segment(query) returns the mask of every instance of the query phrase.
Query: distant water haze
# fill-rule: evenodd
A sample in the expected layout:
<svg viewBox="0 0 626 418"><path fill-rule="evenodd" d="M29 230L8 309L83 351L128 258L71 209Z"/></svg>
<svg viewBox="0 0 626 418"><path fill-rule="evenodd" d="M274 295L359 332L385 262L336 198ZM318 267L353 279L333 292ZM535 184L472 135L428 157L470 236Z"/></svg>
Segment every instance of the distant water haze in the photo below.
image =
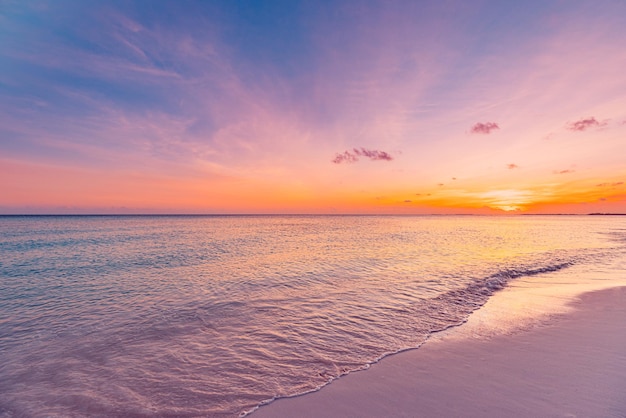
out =
<svg viewBox="0 0 626 418"><path fill-rule="evenodd" d="M0 416L237 416L267 400L314 390L342 374L360 369L390 353L419 346L434 332L459 324L505 284L531 276L547 280L568 275L575 282L584 272L606 270L626 256L626 217L346 216L90 216L30 217L14 216L0 218Z"/></svg>

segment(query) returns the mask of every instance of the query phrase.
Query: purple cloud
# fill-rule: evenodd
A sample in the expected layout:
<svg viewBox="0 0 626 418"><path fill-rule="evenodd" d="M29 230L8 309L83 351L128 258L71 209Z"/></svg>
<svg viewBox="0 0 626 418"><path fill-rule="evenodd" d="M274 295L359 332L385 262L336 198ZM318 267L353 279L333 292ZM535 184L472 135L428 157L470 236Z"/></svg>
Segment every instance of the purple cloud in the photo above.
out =
<svg viewBox="0 0 626 418"><path fill-rule="evenodd" d="M332 161L332 162L336 164L349 163L353 163L358 161L358 157L354 155L347 151L345 151L345 152L341 154L337 153Z"/></svg>
<svg viewBox="0 0 626 418"><path fill-rule="evenodd" d="M600 127L608 125L606 121L600 122L594 117L589 117L591 118L581 119L575 122L569 123L566 128L573 131L580 131L578 132L584 131L592 127Z"/></svg>
<svg viewBox="0 0 626 418"><path fill-rule="evenodd" d="M498 124L493 122L488 122L484 123L478 122L480 123L477 123L471 127L471 133L474 134L489 134L493 131L499 129L500 129Z"/></svg>
<svg viewBox="0 0 626 418"><path fill-rule="evenodd" d="M372 160L381 160L390 161L394 158L386 152L377 150L370 150L363 148L358 149L356 148L353 150L355 154L359 156L363 156L371 159Z"/></svg>
<svg viewBox="0 0 626 418"><path fill-rule="evenodd" d="M507 164L507 168L511 170L514 169L519 168L519 166L513 163L509 163L511 164Z"/></svg>
<svg viewBox="0 0 626 418"><path fill-rule="evenodd" d="M363 157L368 158L373 161L390 161L394 158L388 153L384 151L376 150L372 150L364 148L355 148L351 151L345 151L342 153L337 153L332 161L332 162L336 164L349 163L354 163L359 161L359 157Z"/></svg>

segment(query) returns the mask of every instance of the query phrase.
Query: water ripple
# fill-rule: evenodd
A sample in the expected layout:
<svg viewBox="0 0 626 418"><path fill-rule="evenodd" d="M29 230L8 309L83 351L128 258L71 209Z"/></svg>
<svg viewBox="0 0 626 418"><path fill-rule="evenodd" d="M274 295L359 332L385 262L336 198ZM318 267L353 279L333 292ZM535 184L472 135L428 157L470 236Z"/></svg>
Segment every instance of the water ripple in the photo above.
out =
<svg viewBox="0 0 626 418"><path fill-rule="evenodd" d="M396 217L297 216L269 217L130 217L0 217L0 401L0 416L235 416L266 400L313 390L342 374L363 367L386 354L420 345L432 332L460 323L493 293L511 281L524 276L554 273L573 265L598 265L623 253L626 227L625 219L580 218Z"/></svg>

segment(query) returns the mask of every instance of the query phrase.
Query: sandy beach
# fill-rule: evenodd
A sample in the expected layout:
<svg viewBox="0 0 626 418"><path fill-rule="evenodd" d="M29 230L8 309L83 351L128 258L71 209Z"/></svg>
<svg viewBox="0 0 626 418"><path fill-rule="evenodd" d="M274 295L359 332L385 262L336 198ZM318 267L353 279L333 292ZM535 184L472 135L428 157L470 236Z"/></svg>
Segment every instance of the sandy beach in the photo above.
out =
<svg viewBox="0 0 626 418"><path fill-rule="evenodd" d="M582 294L570 302L558 313L544 316L524 327L488 335L477 335L466 330L476 326L477 312L457 332L431 339L420 348L389 356L366 370L349 374L316 392L292 398L280 399L260 408L251 415L255 418L270 417L606 417L626 417L626 287L617 287Z"/></svg>

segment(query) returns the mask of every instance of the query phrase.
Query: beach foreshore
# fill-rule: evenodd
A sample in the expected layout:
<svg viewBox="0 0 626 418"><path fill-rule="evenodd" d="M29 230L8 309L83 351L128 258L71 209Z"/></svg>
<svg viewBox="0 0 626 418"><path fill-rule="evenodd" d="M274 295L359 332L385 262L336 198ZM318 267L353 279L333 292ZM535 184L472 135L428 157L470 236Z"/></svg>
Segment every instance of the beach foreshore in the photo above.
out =
<svg viewBox="0 0 626 418"><path fill-rule="evenodd" d="M621 286L581 294L552 313L537 316L520 327L487 332L478 310L458 332L445 333L426 342L422 347L386 357L366 370L352 373L333 382L319 391L296 397L279 399L258 409L252 414L252 418L273 417L619 417L626 417L626 287ZM505 292L496 308L508 305Z"/></svg>

